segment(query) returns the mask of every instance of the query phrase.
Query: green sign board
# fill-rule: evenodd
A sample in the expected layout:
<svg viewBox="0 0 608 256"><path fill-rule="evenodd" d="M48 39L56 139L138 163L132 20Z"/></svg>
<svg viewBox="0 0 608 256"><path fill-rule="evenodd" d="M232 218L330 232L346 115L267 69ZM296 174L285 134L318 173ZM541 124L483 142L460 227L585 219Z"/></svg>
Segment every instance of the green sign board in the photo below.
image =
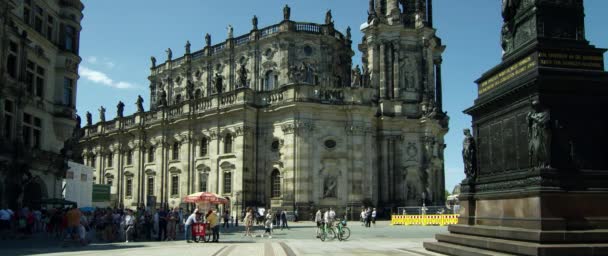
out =
<svg viewBox="0 0 608 256"><path fill-rule="evenodd" d="M110 201L110 192L111 187L110 185L100 184L93 184L92 193L92 201L95 202L105 202Z"/></svg>

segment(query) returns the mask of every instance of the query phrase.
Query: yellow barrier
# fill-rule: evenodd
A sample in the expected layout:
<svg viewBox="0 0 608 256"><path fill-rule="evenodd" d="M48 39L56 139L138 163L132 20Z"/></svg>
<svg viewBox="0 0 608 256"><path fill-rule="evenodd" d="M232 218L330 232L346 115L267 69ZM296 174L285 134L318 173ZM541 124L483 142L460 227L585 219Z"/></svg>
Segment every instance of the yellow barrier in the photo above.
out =
<svg viewBox="0 0 608 256"><path fill-rule="evenodd" d="M429 225L434 225L443 226L453 224L458 224L458 214L443 214L441 215L392 215L391 220L391 225L420 225L424 226Z"/></svg>

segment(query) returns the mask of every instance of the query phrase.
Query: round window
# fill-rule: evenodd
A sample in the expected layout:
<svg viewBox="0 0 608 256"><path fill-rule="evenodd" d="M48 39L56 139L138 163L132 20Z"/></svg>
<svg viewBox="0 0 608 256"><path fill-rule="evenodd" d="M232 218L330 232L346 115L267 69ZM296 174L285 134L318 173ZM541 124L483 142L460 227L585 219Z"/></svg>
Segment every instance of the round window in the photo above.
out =
<svg viewBox="0 0 608 256"><path fill-rule="evenodd" d="M274 140L271 145L271 150L275 152L278 151L279 147L279 142L278 140Z"/></svg>
<svg viewBox="0 0 608 256"><path fill-rule="evenodd" d="M326 140L324 143L325 147L329 149L332 149L336 147L336 142L337 141L333 140L329 139L331 140Z"/></svg>
<svg viewBox="0 0 608 256"><path fill-rule="evenodd" d="M312 55L313 50L312 47L308 46L305 46L304 48L304 52L306 56L308 56Z"/></svg>

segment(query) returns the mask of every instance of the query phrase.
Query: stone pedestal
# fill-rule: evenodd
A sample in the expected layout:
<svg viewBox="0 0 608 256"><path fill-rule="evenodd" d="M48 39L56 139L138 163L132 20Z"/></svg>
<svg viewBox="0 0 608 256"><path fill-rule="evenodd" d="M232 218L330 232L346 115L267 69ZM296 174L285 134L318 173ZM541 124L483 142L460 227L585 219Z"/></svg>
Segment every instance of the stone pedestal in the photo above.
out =
<svg viewBox="0 0 608 256"><path fill-rule="evenodd" d="M605 112L608 108L608 74L604 71L603 58L604 49L595 48L584 39L584 31L582 2L534 1L502 1L514 8L508 12L512 19L506 16L503 38L506 53L503 62L483 75L478 81L479 93L474 106L464 111L472 116L474 136L477 144L477 168L475 174L463 182L459 224L449 227L450 234L437 235L437 242L423 244L429 250L452 255L608 255L608 152L605 148L608 143L608 116ZM525 24L529 19L543 25L542 30ZM526 27L531 34L517 35ZM555 17L560 16L568 24L556 21ZM574 34L557 34L560 29Z"/></svg>

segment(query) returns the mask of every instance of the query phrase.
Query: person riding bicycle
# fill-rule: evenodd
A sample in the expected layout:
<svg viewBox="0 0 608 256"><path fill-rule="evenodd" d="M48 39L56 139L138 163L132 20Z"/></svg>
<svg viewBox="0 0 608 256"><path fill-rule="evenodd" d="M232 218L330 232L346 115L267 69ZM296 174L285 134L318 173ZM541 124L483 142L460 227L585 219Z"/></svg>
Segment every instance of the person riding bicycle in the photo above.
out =
<svg viewBox="0 0 608 256"><path fill-rule="evenodd" d="M316 222L317 226L317 238L321 237L320 236L320 230L322 226L323 222L323 216L320 209L319 208L317 212L316 212L314 221Z"/></svg>

